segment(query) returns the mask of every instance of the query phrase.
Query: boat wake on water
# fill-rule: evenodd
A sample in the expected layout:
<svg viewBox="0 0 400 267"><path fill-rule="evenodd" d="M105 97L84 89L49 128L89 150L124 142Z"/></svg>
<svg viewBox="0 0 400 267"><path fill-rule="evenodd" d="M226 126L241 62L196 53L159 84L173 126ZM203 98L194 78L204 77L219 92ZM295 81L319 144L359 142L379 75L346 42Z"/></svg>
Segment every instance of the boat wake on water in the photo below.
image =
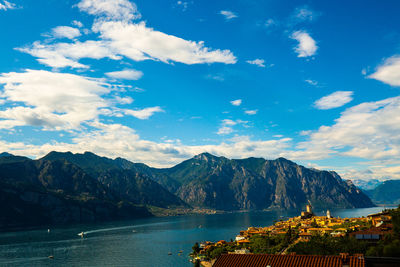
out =
<svg viewBox="0 0 400 267"><path fill-rule="evenodd" d="M136 227L137 226L130 225L132 226L115 227L111 228L107 228L92 230L81 232L76 235L83 237L89 234L104 232L115 231L129 229Z"/></svg>

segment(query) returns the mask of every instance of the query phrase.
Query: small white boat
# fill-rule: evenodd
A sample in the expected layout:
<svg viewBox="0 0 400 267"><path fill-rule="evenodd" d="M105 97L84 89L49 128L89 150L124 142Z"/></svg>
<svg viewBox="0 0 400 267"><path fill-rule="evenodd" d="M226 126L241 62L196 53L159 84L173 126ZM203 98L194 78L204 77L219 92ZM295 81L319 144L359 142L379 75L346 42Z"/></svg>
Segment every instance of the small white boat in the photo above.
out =
<svg viewBox="0 0 400 267"><path fill-rule="evenodd" d="M85 235L85 233L83 232L79 233L77 235L83 238Z"/></svg>

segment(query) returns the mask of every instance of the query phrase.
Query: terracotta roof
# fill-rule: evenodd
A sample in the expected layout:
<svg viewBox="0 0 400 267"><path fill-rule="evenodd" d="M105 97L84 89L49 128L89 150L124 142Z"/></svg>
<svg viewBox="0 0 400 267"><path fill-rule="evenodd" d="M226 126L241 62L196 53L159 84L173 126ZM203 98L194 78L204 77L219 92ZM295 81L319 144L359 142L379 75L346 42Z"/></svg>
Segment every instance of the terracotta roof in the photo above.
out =
<svg viewBox="0 0 400 267"><path fill-rule="evenodd" d="M350 236L352 236L360 234L370 234L383 235L393 232L391 231L382 231L381 229L377 228L369 228L371 229L363 230L359 231L350 233Z"/></svg>
<svg viewBox="0 0 400 267"><path fill-rule="evenodd" d="M304 255L282 255L260 254L224 254L219 257L213 265L213 267L266 267L268 264L272 267L307 267L311 266L328 267L342 267L344 263L350 267L365 267L365 262L364 257L349 256L345 257L341 256L326 256Z"/></svg>
<svg viewBox="0 0 400 267"><path fill-rule="evenodd" d="M303 233L300 233L299 236L312 236L312 234L310 233L305 233L307 232Z"/></svg>

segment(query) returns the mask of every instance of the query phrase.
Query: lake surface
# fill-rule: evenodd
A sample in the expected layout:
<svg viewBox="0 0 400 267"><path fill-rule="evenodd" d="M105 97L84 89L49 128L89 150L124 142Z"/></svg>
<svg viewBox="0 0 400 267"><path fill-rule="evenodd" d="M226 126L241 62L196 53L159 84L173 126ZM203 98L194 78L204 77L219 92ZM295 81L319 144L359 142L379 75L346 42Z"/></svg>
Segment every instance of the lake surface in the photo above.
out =
<svg viewBox="0 0 400 267"><path fill-rule="evenodd" d="M250 226L269 226L276 220L297 216L298 212L286 212L271 211L267 212L251 212L171 217L142 219L129 221L79 225L51 229L49 233L47 229L0 233L0 266L149 266L153 267L170 266L192 266L188 256L194 243L207 240L213 241L234 239L240 230L246 229ZM331 215L337 217L359 217L381 211L382 207L345 210L332 210ZM76 235L82 231L86 233L85 239ZM55 259L49 259L48 255L53 255ZM182 254L178 255L179 250L183 250ZM317 215L322 215L322 212L317 212ZM168 255L169 251L173 255Z"/></svg>

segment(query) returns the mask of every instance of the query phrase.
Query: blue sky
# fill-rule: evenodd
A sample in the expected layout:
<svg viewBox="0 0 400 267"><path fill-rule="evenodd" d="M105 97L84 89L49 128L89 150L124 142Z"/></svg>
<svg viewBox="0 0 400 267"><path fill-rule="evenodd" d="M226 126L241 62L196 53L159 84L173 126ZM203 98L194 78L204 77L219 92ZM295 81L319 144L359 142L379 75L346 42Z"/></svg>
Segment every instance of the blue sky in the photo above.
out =
<svg viewBox="0 0 400 267"><path fill-rule="evenodd" d="M121 157L159 167L172 165L204 151L230 158L260 157L272 159L282 156L307 166L338 171L345 179L400 178L400 26L398 1L260 1L240 0L222 1L116 0L46 1L0 0L0 21L2 28L0 47L0 151L37 158L53 150L78 152L89 151L109 157Z"/></svg>

